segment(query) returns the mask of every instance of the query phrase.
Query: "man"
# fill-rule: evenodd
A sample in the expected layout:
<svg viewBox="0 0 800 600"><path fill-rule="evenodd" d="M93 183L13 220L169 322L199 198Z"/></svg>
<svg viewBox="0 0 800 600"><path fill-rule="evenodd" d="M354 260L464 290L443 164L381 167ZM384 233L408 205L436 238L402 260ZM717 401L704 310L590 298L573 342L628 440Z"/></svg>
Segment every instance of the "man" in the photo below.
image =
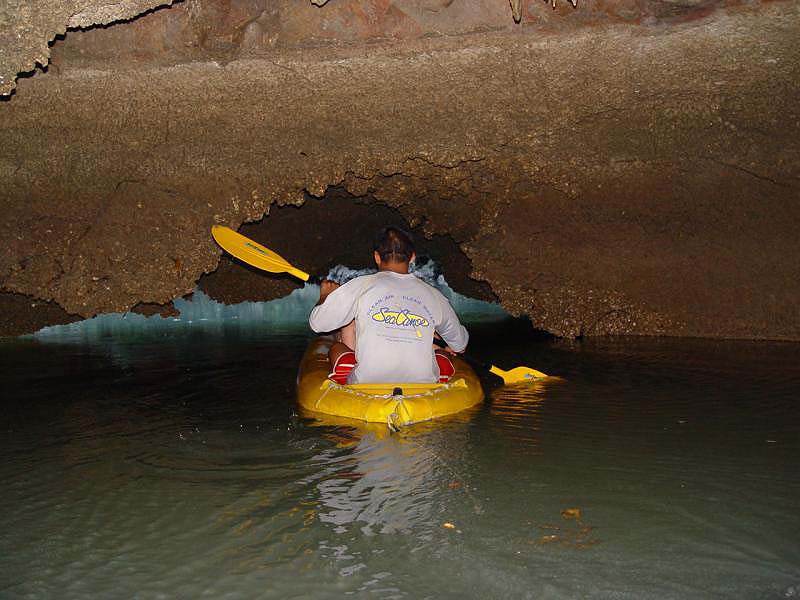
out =
<svg viewBox="0 0 800 600"><path fill-rule="evenodd" d="M341 286L331 281L321 283L319 301L311 313L308 323L316 333L339 330L336 343L330 348L329 357L335 373L346 356L351 359L354 350L356 365L347 378L348 383L431 383L439 381L439 369L432 344L435 331L446 342L450 350L457 353L463 352L468 342L468 334L446 298L436 289L409 273L409 266L416 256L411 236L400 228L386 227L376 237L373 256L378 269L377 273L356 278Z"/></svg>

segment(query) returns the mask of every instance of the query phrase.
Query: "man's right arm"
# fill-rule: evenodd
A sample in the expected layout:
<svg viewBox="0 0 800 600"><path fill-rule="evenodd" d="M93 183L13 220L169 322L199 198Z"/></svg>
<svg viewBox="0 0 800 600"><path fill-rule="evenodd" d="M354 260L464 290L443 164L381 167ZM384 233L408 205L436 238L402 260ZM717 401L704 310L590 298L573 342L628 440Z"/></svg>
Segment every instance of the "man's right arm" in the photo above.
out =
<svg viewBox="0 0 800 600"><path fill-rule="evenodd" d="M333 282L326 281L321 284L319 301L312 311L309 317L309 324L312 330L318 333L334 331L354 320L356 307L356 295L357 287L351 284L353 280L342 286L339 286Z"/></svg>
<svg viewBox="0 0 800 600"><path fill-rule="evenodd" d="M340 284L330 280L325 279L320 284L320 292L319 299L316 306L322 305L330 294L332 292L340 287Z"/></svg>

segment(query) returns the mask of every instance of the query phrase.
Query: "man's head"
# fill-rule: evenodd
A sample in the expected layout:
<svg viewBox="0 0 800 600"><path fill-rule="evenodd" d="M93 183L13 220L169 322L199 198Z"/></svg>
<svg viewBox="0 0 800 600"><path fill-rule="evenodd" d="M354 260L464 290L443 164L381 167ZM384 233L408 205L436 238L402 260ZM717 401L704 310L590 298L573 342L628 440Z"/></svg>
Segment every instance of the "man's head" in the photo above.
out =
<svg viewBox="0 0 800 600"><path fill-rule="evenodd" d="M391 227L385 227L379 231L375 238L374 249L375 262L380 270L390 270L400 272L408 272L409 263L415 259L415 252L412 238L409 233L399 228Z"/></svg>

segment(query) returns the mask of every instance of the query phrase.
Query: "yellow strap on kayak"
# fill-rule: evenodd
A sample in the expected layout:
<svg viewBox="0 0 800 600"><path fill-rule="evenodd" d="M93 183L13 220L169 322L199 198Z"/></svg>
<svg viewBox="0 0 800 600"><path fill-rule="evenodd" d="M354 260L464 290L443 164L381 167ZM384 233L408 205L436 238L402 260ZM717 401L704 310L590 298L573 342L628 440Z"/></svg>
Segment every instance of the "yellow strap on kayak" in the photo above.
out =
<svg viewBox="0 0 800 600"><path fill-rule="evenodd" d="M391 397L394 389L400 387L403 391L403 397L416 396L436 391L442 388L466 388L468 383L462 378L458 378L446 383L387 383L339 384L329 379L323 380L319 388L323 391L331 387L336 387L354 394L366 395L380 397Z"/></svg>

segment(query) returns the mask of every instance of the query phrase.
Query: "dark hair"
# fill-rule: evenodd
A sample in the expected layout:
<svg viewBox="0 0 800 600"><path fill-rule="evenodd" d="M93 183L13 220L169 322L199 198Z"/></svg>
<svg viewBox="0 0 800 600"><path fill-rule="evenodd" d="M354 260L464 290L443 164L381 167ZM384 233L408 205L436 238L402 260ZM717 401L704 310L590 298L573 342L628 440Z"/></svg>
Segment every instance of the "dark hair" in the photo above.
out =
<svg viewBox="0 0 800 600"><path fill-rule="evenodd" d="M407 232L399 228L393 227L385 227L379 231L375 238L374 249L380 256L382 261L393 262L410 262L412 254L414 254L414 246L412 236Z"/></svg>

